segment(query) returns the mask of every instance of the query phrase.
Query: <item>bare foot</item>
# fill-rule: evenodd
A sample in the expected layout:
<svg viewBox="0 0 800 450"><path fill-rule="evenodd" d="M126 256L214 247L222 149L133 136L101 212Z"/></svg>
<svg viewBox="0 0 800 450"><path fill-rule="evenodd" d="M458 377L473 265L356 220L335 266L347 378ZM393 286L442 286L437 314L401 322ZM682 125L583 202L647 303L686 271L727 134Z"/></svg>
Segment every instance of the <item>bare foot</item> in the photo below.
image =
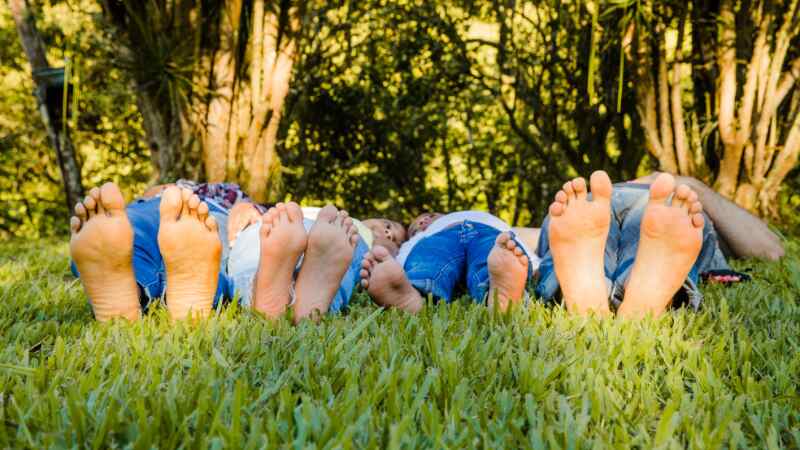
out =
<svg viewBox="0 0 800 450"><path fill-rule="evenodd" d="M507 232L499 234L494 245L487 259L490 281L488 305L492 306L496 300L501 311L506 311L510 302L519 303L523 298L525 287L527 282L528 266L528 258Z"/></svg>
<svg viewBox="0 0 800 450"><path fill-rule="evenodd" d="M70 248L71 257L78 269L82 283L93 308L95 318L99 321L107 321L116 317L121 317L131 320L138 320L141 315L138 289L132 267L133 231L126 214L124 200L118 187L112 183L106 183L100 188L94 187L83 201L75 206L75 213L70 222L71 231Z"/></svg>
<svg viewBox="0 0 800 450"><path fill-rule="evenodd" d="M372 250L365 255L360 274L362 286L367 289L372 298L378 305L386 307L395 307L414 314L421 310L424 303L420 293L412 286L400 264L392 257L387 249L379 245L375 245Z"/></svg>
<svg viewBox="0 0 800 450"><path fill-rule="evenodd" d="M296 202L279 203L262 216L262 225L260 229L260 256L259 265L254 285L254 297L253 308L271 319L279 318L284 314L290 301L291 289L294 271L299 258L306 249L307 235L303 223L303 212Z"/></svg>
<svg viewBox="0 0 800 450"><path fill-rule="evenodd" d="M639 318L649 314L660 316L671 303L674 295L682 285L698 256L702 245L702 231L704 219L701 213L703 207L697 200L697 195L687 185L681 185L675 188L675 181L672 175L664 173L659 175L650 187L650 199L643 217L640 230L640 239L636 259L627 284L623 301L618 310L619 316ZM674 193L671 204L667 204L667 199Z"/></svg>
<svg viewBox="0 0 800 450"><path fill-rule="evenodd" d="M189 190L171 186L163 192L160 205L160 227L158 235L158 244L165 264L167 285L166 292L167 308L172 319L177 320L201 318L210 315L217 288L221 249L221 244L217 233L217 224L214 218L208 214L208 206Z"/></svg>
<svg viewBox="0 0 800 450"><path fill-rule="evenodd" d="M592 312L602 315L609 315L608 296L604 272L604 252L610 224L610 202L612 186L608 175L602 171L595 171L591 177L592 200L588 201L585 179L577 178L564 184L563 189L556 194L555 201L550 207L549 242L556 273L568 311L582 315Z"/></svg>
<svg viewBox="0 0 800 450"><path fill-rule="evenodd" d="M332 205L327 205L319 213L316 221L309 232L308 243L303 263L296 282L296 301L293 307L295 324L309 315L316 320L323 314L327 312L331 303L352 260L353 253L358 237L352 220L345 211L339 211Z"/></svg>

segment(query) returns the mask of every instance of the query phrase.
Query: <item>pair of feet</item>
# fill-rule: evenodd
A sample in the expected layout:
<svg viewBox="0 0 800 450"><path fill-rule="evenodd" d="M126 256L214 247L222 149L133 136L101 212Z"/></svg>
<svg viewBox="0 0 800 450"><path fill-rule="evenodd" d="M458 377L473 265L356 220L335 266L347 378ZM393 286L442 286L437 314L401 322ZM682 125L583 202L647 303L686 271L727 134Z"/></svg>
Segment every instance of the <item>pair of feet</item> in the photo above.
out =
<svg viewBox="0 0 800 450"><path fill-rule="evenodd" d="M290 302L292 280L297 260L305 252L304 263L296 281L295 320L326 311L343 275L350 263L357 238L354 226L347 214L329 205L321 211L317 221L308 234L304 228L302 211L296 203L290 202L270 209L262 218L260 258L259 267L254 286L253 307L271 318L282 316ZM132 265L134 233L125 211L124 199L118 187L111 182L93 190L76 208L70 223L72 234L70 242L71 256L77 267L97 320L105 321L120 317L136 321L141 315L139 292ZM217 288L221 251L216 221L209 213L208 206L188 190L172 186L164 191L161 198L158 244L166 268L167 286L165 295L168 312L173 319L200 318L210 314Z"/></svg>
<svg viewBox="0 0 800 450"><path fill-rule="evenodd" d="M356 228L347 212L328 205L321 209L315 222L307 233L303 224L303 214L299 205L293 202L278 204L262 216L262 225L260 231L260 255L259 266L254 284L253 308L269 318L277 318L283 315L291 303L294 272L301 255L303 259L294 287L293 319L296 323L307 316L314 319L327 312L344 276L352 261L353 253L359 237Z"/></svg>
<svg viewBox="0 0 800 450"><path fill-rule="evenodd" d="M401 265L395 260L385 248L377 245L364 258L360 275L362 284L376 303L385 307L394 307L416 314L424 305L424 300L419 292L413 287ZM520 302L524 296L528 272L528 258L507 231L498 235L494 245L487 258L487 262L490 280L487 303L490 307L495 306L502 311L507 310L510 304Z"/></svg>
<svg viewBox="0 0 800 450"><path fill-rule="evenodd" d="M117 185L107 183L101 187L91 189L88 196L77 205L70 223L71 230L70 251L98 321L107 321L117 317L135 320L141 316L139 293L132 264L134 233L126 213L124 199ZM165 265L167 281L166 294L168 312L173 319L200 318L210 313L217 288L221 251L215 218L209 214L208 206L190 191L173 186L164 191L161 198L158 244Z"/></svg>
<svg viewBox="0 0 800 450"><path fill-rule="evenodd" d="M617 310L618 316L638 318L650 314L657 316L664 312L683 283L696 260L701 249L704 220L697 194L685 185L676 186L674 178L668 174L660 174L650 186L649 199L640 227L640 237L635 261L625 288L623 302ZM609 315L608 288L604 271L605 247L610 225L612 185L608 175L602 171L596 171L590 178L592 200L587 199L588 192L585 180L577 178L564 184L563 189L557 193L550 207L549 242L555 270L568 311L579 314Z"/></svg>

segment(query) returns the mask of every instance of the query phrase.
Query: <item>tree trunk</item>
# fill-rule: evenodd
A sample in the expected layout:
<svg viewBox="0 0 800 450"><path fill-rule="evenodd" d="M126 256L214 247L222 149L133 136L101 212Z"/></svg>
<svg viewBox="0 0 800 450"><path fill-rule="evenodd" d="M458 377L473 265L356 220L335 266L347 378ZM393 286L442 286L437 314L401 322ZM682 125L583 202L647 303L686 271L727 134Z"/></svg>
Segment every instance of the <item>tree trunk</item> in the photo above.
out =
<svg viewBox="0 0 800 450"><path fill-rule="evenodd" d="M191 34L197 46L181 62L191 74L191 87L180 102L158 96L164 89L154 82L155 75L149 71L137 72L138 102L153 155L153 160L163 179L171 179L191 173L196 161L202 166L206 181L238 181L256 201L266 201L280 184L280 161L276 152L278 133L293 68L300 13L290 0L278 2L232 0L219 4L208 11L178 8L165 12L157 8L136 9L131 3L122 8L116 3L105 1L106 16L127 38L124 51L139 65L147 68L149 55L159 51L142 51L134 46L141 42L149 42L148 35L166 36L166 42L154 41L153 46L178 46L169 39L186 41L184 34ZM161 78L171 80L171 64L165 64ZM196 16L205 18L197 23Z"/></svg>
<svg viewBox="0 0 800 450"><path fill-rule="evenodd" d="M51 144L55 150L62 178L68 211L72 209L82 198L84 194L81 178L81 174L74 147L66 126L58 126L62 119L53 106L46 101L47 86L42 78L37 76L41 71L50 67L47 59L45 50L26 0L8 0L9 6L16 25L19 37L29 61L36 89L38 107L47 131Z"/></svg>
<svg viewBox="0 0 800 450"><path fill-rule="evenodd" d="M800 109L786 100L799 91L800 57L794 52L795 59L787 62L791 45L800 32L797 0L787 0L782 17L763 1L737 6L733 0L722 0L715 12L706 2L694 2L691 7L717 13L719 21L692 22L692 40L716 32L716 59L709 58L709 42L691 42L694 53L691 78L695 82L691 98L696 103L690 108L683 105L681 72L685 9L678 12L677 44L670 65L666 65L664 26L674 23L668 15L655 19L654 30L639 30L636 89L639 109L650 152L656 157L662 170L704 178L709 167L714 171L716 142L713 136L707 136L708 148L704 149L701 134L709 134L715 114L720 147L719 162L714 181L715 190L761 216L775 215L779 186L797 162L800 151ZM750 33L742 24L751 24L756 31L755 39L739 39L738 33ZM701 82L715 75L717 82L713 89ZM700 131L700 120L706 123L705 133ZM647 45L646 40L653 37L656 44ZM743 73L743 84L736 79Z"/></svg>

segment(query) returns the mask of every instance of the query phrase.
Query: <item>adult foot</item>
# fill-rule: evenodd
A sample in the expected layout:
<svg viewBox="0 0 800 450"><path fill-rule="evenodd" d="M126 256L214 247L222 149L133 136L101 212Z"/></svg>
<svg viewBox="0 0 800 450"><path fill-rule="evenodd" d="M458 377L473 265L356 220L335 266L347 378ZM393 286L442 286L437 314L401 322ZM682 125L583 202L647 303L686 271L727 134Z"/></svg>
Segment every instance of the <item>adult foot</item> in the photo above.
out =
<svg viewBox="0 0 800 450"><path fill-rule="evenodd" d="M511 237L509 232L499 234L487 260L490 281L489 290L488 305L492 306L496 300L498 308L502 311L506 311L510 302L518 303L522 300L527 281L528 267L528 259L522 250Z"/></svg>
<svg viewBox="0 0 800 450"><path fill-rule="evenodd" d="M290 202L285 204L280 202L274 207L269 209L262 217L262 224L260 230L260 256L259 265L254 284L253 308L271 319L279 318L284 314L291 298L291 287L295 268L300 257L306 249L307 235L303 223L303 212L297 203Z"/></svg>
<svg viewBox="0 0 800 450"><path fill-rule="evenodd" d="M583 315L593 312L602 315L609 315L608 295L604 271L604 252L610 224L610 202L612 190L611 180L604 171L595 171L590 178L592 201L588 200L585 179L577 178L564 184L563 189L556 194L554 203L550 205L549 242L556 274L567 309L571 312Z"/></svg>
<svg viewBox="0 0 800 450"><path fill-rule="evenodd" d="M295 287L296 300L293 306L295 323L306 317L317 319L329 309L331 303L352 260L353 253L358 237L355 226L345 211L339 211L332 205L327 205L320 211L316 220L309 232L308 243L303 262Z"/></svg>
<svg viewBox="0 0 800 450"><path fill-rule="evenodd" d="M648 314L658 316L664 312L683 283L696 260L702 245L702 231L704 219L701 213L703 207L697 200L697 195L686 185L675 186L675 180L671 175L663 173L659 175L650 187L650 198L641 223L639 244L635 262L626 287L623 301L618 310L618 314L623 317L642 317ZM671 203L667 203L669 196L673 195Z"/></svg>
<svg viewBox="0 0 800 450"><path fill-rule="evenodd" d="M421 310L424 303L420 293L412 286L400 264L392 257L387 249L379 245L375 245L372 250L365 255L360 273L362 285L378 305L386 307L395 307L414 314Z"/></svg>
<svg viewBox="0 0 800 450"><path fill-rule="evenodd" d="M71 233L70 246L71 257L78 269L82 283L92 306L95 318L99 321L107 321L116 317L137 320L141 315L138 290L132 266L133 238L133 231L126 214L124 199L118 187L112 183L106 183L100 188L92 188L87 197L75 206L75 213L70 222Z"/></svg>
<svg viewBox="0 0 800 450"><path fill-rule="evenodd" d="M167 285L166 296L167 309L172 319L177 320L202 318L210 314L217 289L221 250L216 221L209 213L208 206L189 190L171 186L163 192L160 204L160 227L158 235L158 244L165 264Z"/></svg>

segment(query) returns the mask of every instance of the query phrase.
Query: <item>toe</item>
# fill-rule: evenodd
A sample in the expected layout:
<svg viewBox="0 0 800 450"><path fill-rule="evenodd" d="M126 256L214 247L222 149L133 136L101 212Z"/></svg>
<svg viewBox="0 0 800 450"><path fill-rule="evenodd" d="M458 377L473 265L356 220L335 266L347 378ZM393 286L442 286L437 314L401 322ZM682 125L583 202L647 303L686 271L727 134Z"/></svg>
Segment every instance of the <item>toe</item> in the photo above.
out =
<svg viewBox="0 0 800 450"><path fill-rule="evenodd" d="M102 203L101 198L101 192L98 187L94 187L89 191L89 195L93 200L96 206L96 211L98 215L105 215L106 211Z"/></svg>
<svg viewBox="0 0 800 450"><path fill-rule="evenodd" d="M568 199L567 194L562 190L560 190L555 196L555 201L559 203L566 204Z"/></svg>
<svg viewBox="0 0 800 450"><path fill-rule="evenodd" d="M181 204L180 217L188 217L190 214L189 205L189 201L193 194L191 190L184 188L182 188L180 192Z"/></svg>
<svg viewBox="0 0 800 450"><path fill-rule="evenodd" d="M317 219L318 221L332 223L336 220L338 215L338 211L336 207L331 204L328 204L320 210Z"/></svg>
<svg viewBox="0 0 800 450"><path fill-rule="evenodd" d="M675 189L675 181L673 176L667 173L660 173L651 185L649 193L651 202L664 203L670 195Z"/></svg>
<svg viewBox="0 0 800 450"><path fill-rule="evenodd" d="M99 190L99 203L110 215L115 215L124 213L125 207L125 203L124 198L119 188L114 183L108 182L103 185Z"/></svg>
<svg viewBox="0 0 800 450"><path fill-rule="evenodd" d="M693 214L692 215L701 213L703 209L702 205L699 201L695 201L690 204L689 209L689 214Z"/></svg>
<svg viewBox="0 0 800 450"><path fill-rule="evenodd" d="M88 214L86 208L82 202L78 202L74 207L74 211L76 216L81 222L85 222L88 218Z"/></svg>
<svg viewBox="0 0 800 450"><path fill-rule="evenodd" d="M390 254L388 250L384 247L380 245L375 245L373 248L372 253L374 257L377 262L382 262L389 258L390 258Z"/></svg>
<svg viewBox="0 0 800 450"><path fill-rule="evenodd" d="M286 205L287 216L291 222L295 223L299 222L302 223L303 219L303 215L302 208L295 202L287 202Z"/></svg>
<svg viewBox="0 0 800 450"><path fill-rule="evenodd" d="M495 242L497 246L506 246L508 241L510 240L510 236L507 232L503 232L498 235Z"/></svg>
<svg viewBox="0 0 800 450"><path fill-rule="evenodd" d="M351 246L351 247L355 247L358 243L358 241L360 237L358 233L353 230L351 234L349 236L349 242Z"/></svg>
<svg viewBox="0 0 800 450"><path fill-rule="evenodd" d="M511 250L515 250L513 249L517 248L517 243L513 239L509 239L506 243L505 245L506 249Z"/></svg>
<svg viewBox="0 0 800 450"><path fill-rule="evenodd" d="M522 249L518 247L517 247L513 249L515 255L519 257L522 256L524 256L524 253Z"/></svg>
<svg viewBox="0 0 800 450"><path fill-rule="evenodd" d="M94 217L97 213L97 203L95 199L90 195L88 195L84 198L83 203L84 207L87 212L87 219Z"/></svg>
<svg viewBox="0 0 800 450"><path fill-rule="evenodd" d="M567 203L568 203L576 198L576 196L572 182L573 181L567 181L562 187L563 193L564 191L567 196Z"/></svg>
<svg viewBox="0 0 800 450"><path fill-rule="evenodd" d="M676 207L681 208L688 212L688 206L687 201L692 191L687 185L678 185L673 196L672 205Z"/></svg>
<svg viewBox="0 0 800 450"><path fill-rule="evenodd" d="M600 170L593 172L590 178L590 184L593 201L601 199L610 200L613 188L611 181L608 175L605 171Z"/></svg>
<svg viewBox="0 0 800 450"><path fill-rule="evenodd" d="M528 257L524 253L520 255L516 255L518 256L518 259L522 265L527 266L528 264Z"/></svg>
<svg viewBox="0 0 800 450"><path fill-rule="evenodd" d="M164 190L161 196L160 207L160 214L161 220L176 221L180 215L182 204L181 198L182 194L181 189L175 186L171 186Z"/></svg>
<svg viewBox="0 0 800 450"><path fill-rule="evenodd" d="M209 209L208 205L204 202L202 202L198 205L197 210L197 214L200 221L204 222L206 218L207 218L209 213Z"/></svg>
<svg viewBox="0 0 800 450"><path fill-rule="evenodd" d="M702 228L704 225L704 218L702 214L694 214L691 219L692 223L693 226L697 228Z"/></svg>
<svg viewBox="0 0 800 450"><path fill-rule="evenodd" d="M550 215L554 217L558 217L562 215L564 213L565 209L565 204L557 202L555 202L550 205L549 210Z"/></svg>
<svg viewBox="0 0 800 450"><path fill-rule="evenodd" d="M209 231L216 232L217 232L218 228L218 226L216 220L213 216L208 216L204 222Z"/></svg>
<svg viewBox="0 0 800 450"><path fill-rule="evenodd" d="M580 177L573 180L572 182L573 190L574 188L576 198L580 200L585 200L587 197L587 187L585 179Z"/></svg>
<svg viewBox="0 0 800 450"><path fill-rule="evenodd" d="M81 219L73 215L70 219L70 227L72 234L78 233L80 231L81 223Z"/></svg>
<svg viewBox="0 0 800 450"><path fill-rule="evenodd" d="M189 199L187 203L187 205L189 209L189 214L194 217L198 217L198 208L201 203L200 199L197 195L193 194Z"/></svg>

